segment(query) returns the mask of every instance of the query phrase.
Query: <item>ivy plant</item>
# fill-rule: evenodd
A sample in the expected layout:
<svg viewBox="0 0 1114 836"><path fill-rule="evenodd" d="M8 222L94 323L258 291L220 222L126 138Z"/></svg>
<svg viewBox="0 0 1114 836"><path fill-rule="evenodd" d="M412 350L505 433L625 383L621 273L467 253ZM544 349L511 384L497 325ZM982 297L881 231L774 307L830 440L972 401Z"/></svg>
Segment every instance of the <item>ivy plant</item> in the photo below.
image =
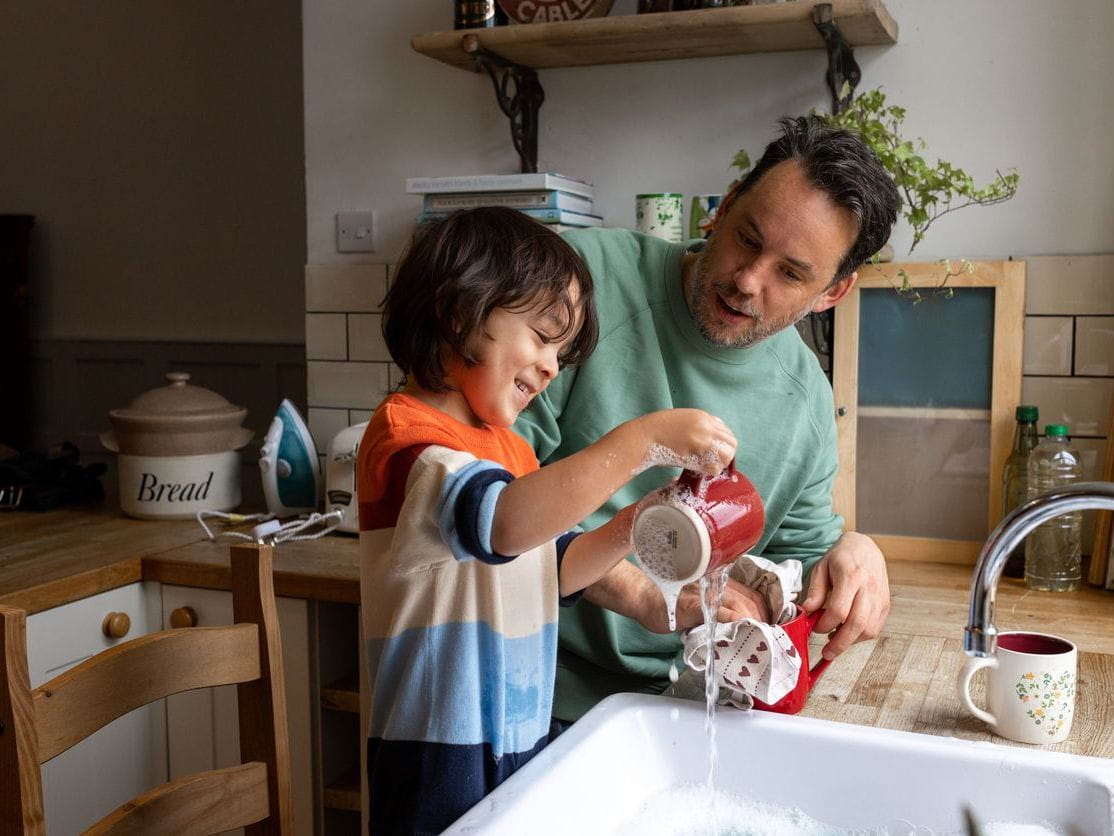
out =
<svg viewBox="0 0 1114 836"><path fill-rule="evenodd" d="M910 140L903 137L901 129L907 112L904 108L888 104L881 88L857 95L840 113L822 115L828 124L859 133L891 174L902 198L902 214L911 227L913 234L910 254L923 239L930 225L944 215L973 205L990 206L1009 200L1017 191L1020 176L1016 171L998 172L996 178L987 185L978 186L972 177L962 169L945 160L939 160L932 166L923 156L927 144L920 137Z"/></svg>

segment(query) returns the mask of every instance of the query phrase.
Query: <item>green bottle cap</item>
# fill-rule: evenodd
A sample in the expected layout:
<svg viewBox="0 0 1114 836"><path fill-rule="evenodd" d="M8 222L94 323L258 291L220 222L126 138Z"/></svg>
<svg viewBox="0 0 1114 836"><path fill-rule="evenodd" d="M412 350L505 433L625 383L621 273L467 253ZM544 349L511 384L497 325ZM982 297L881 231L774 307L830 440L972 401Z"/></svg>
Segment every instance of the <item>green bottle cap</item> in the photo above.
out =
<svg viewBox="0 0 1114 836"><path fill-rule="evenodd" d="M1023 422L1037 422L1039 415L1039 411L1037 406L1031 405L1018 405L1015 410L1016 420Z"/></svg>
<svg viewBox="0 0 1114 836"><path fill-rule="evenodd" d="M1050 424L1045 426L1045 435L1048 437L1063 437L1068 435L1068 428L1066 425L1058 424Z"/></svg>

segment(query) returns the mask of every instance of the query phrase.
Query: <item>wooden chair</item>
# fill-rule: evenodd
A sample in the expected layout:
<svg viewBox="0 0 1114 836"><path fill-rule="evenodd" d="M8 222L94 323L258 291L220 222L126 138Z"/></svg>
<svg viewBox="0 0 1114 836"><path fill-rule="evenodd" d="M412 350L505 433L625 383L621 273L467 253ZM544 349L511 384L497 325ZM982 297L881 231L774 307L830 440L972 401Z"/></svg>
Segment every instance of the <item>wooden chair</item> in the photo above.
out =
<svg viewBox="0 0 1114 836"><path fill-rule="evenodd" d="M279 627L273 589L271 547L240 544L231 548L234 625L223 627L201 627L168 630L136 638L97 654L32 691L30 687L26 649L26 613L0 605L0 793L0 834L45 834L40 765L63 752L123 714L154 701L187 690L238 683L241 765L194 774L156 787L117 808L87 830L86 834L211 834L243 826L248 834L293 834L293 817L286 709Z"/></svg>

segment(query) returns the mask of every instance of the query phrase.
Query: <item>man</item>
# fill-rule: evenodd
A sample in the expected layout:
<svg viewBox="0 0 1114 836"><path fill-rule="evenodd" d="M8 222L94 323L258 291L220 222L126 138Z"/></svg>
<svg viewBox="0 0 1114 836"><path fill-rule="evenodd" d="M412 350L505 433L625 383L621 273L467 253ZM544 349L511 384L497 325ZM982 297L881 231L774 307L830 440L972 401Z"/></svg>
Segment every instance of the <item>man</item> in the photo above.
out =
<svg viewBox="0 0 1114 836"><path fill-rule="evenodd" d="M515 428L531 442L543 464L582 448L622 421L665 407L700 407L722 418L738 438L737 466L757 487L766 507L766 529L754 552L773 560L801 559L808 573L804 610L827 609L815 629L832 633L822 653L832 659L856 641L876 636L890 609L884 557L870 538L842 530L842 519L831 511L831 487L838 466L832 392L817 362L792 325L807 314L831 308L847 295L857 279L856 269L887 241L900 202L892 179L864 143L851 133L829 129L816 116L781 120L782 132L748 176L726 196L707 246L699 253L624 229L578 230L565 236L586 260L596 280L601 341L585 364L565 370L519 419ZM669 633L662 594L634 563L622 562L561 616L555 718L572 722L610 692L662 692L681 645L679 633ZM660 469L641 472L584 524L591 529L663 482ZM732 581L717 616L720 621L769 616L758 594ZM696 584L686 589L678 606L677 627L682 630L703 621Z"/></svg>

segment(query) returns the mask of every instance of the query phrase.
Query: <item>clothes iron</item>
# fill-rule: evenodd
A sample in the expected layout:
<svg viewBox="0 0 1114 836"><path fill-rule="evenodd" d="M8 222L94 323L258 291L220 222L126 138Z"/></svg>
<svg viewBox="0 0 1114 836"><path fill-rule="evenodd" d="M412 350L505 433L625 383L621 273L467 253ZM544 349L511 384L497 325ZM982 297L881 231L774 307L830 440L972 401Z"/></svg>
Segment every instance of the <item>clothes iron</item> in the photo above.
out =
<svg viewBox="0 0 1114 836"><path fill-rule="evenodd" d="M305 422L291 401L283 399L264 439L259 460L264 495L269 513L281 517L312 513L317 510L320 487L320 465L314 441Z"/></svg>

